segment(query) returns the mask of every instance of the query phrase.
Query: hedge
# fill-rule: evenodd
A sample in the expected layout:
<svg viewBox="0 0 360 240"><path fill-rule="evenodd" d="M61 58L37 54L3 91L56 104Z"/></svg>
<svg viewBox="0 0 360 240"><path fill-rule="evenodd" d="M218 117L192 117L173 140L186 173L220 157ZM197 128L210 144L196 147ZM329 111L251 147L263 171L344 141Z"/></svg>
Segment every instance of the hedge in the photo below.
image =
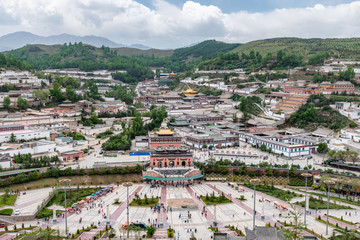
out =
<svg viewBox="0 0 360 240"><path fill-rule="evenodd" d="M0 215L6 215L10 216L13 212L13 209L3 209L1 210L0 211Z"/></svg>
<svg viewBox="0 0 360 240"><path fill-rule="evenodd" d="M50 169L45 172L41 173L37 171L32 172L28 174L22 173L14 177L12 176L7 178L0 181L0 187L4 187L9 186L15 184L20 184L41 179L50 178L57 178L65 176L73 176L94 175L98 175L121 174L141 174L142 168L139 164L134 167L128 167L128 166L121 168L117 167L111 168L106 168L97 170L93 168L89 170L80 169L76 169L68 168L61 170L58 168Z"/></svg>

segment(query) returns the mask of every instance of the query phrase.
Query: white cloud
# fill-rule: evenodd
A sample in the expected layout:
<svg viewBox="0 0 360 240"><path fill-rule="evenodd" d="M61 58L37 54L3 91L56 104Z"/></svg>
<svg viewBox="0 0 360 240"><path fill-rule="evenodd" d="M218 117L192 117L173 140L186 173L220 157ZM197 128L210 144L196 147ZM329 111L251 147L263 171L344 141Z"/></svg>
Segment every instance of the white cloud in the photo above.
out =
<svg viewBox="0 0 360 240"><path fill-rule="evenodd" d="M318 4L313 7L286 9L278 9L264 13L251 13L243 11L225 14L217 6L209 5L202 5L194 1L187 1L179 8L164 0L153 0L154 8L150 8L134 0L18 0L14 1L6 0L0 0L0 8L1 18L8 21L0 21L0 31L4 33L22 30L29 31L41 35L47 35L63 33L82 35L100 35L122 43L134 43L139 42L158 47L176 47L211 38L233 42L245 42L264 38L279 37L356 37L360 31L360 1L334 6L325 6Z"/></svg>

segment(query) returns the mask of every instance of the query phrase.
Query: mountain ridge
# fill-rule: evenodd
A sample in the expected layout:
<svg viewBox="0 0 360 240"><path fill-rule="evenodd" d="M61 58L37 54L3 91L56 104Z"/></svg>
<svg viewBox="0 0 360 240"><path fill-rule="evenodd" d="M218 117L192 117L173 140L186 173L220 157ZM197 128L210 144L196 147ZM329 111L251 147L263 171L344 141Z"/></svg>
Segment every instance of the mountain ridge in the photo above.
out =
<svg viewBox="0 0 360 240"><path fill-rule="evenodd" d="M42 36L34 34L30 32L23 31L20 31L8 34L7 34L0 37L0 51L7 51L20 48L27 45L41 44L44 45L54 45L59 44L80 42L91 45L97 47L105 46L110 48L129 47L144 50L152 49L150 47L140 44L133 44L129 46L112 41L104 37L97 36L93 35L80 36L64 33L56 35L46 36Z"/></svg>

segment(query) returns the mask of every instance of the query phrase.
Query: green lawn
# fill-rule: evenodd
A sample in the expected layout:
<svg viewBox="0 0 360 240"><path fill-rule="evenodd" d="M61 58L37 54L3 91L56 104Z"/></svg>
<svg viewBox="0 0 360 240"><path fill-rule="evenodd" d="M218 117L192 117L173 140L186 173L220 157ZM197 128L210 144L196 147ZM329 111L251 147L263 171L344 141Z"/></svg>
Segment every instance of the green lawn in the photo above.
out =
<svg viewBox="0 0 360 240"><path fill-rule="evenodd" d="M354 223L346 220L342 219L342 217L340 218L333 216L330 215L328 216L334 219L345 223L350 225L354 225Z"/></svg>
<svg viewBox="0 0 360 240"><path fill-rule="evenodd" d="M352 201L351 199L345 199L338 197L333 196L329 196L329 197L331 200L335 200L337 201L346 203L356 205L356 206L360 206L360 203L356 201ZM308 192L309 194L323 197L327 198L327 196L328 195L319 193L313 192ZM305 191L302 190L298 190L303 192Z"/></svg>
<svg viewBox="0 0 360 240"><path fill-rule="evenodd" d="M52 217L53 215L53 210L48 208L45 208L37 214L36 218L40 219L48 217ZM62 212L64 212L64 210L56 210L56 215L57 215Z"/></svg>
<svg viewBox="0 0 360 240"><path fill-rule="evenodd" d="M202 196L200 197L203 202L207 205L214 205L215 203L218 204L232 203L232 201L225 197L223 194L219 196L215 196L214 191L210 196L206 195L207 196Z"/></svg>
<svg viewBox="0 0 360 240"><path fill-rule="evenodd" d="M135 198L134 201L133 199L129 205L130 206L131 206L148 207L157 205L159 202L159 198L157 197L155 198L145 198L147 199Z"/></svg>
<svg viewBox="0 0 360 240"><path fill-rule="evenodd" d="M69 207L75 203L82 200L86 200L86 197L102 189L100 188L83 188L85 189L81 189L72 191L67 191L67 207ZM47 207L52 205L54 204L62 206L64 206L65 202L65 193L63 192L57 192L54 196L50 201L47 206Z"/></svg>
<svg viewBox="0 0 360 240"><path fill-rule="evenodd" d="M245 199L244 195L242 195L238 198L235 199L238 199L240 201L246 201L246 197Z"/></svg>
<svg viewBox="0 0 360 240"><path fill-rule="evenodd" d="M71 191L67 191L67 207L69 207L73 204L79 202L77 201L85 200L86 202L86 197L102 189L100 188L84 188L86 189L82 189ZM43 218L52 216L53 214L52 210L47 208L54 204L62 206L66 205L65 204L65 193L63 192L57 192L54 196L45 207L45 208L38 213L36 217L37 218ZM56 214L63 211L61 210L56 210Z"/></svg>
<svg viewBox="0 0 360 240"><path fill-rule="evenodd" d="M258 191L266 194L276 198L280 199L284 201L289 201L293 198L296 197L300 197L303 195L295 193L289 190L284 190L271 186L258 185L257 187L256 185L256 191ZM252 189L253 189L253 185L247 184L243 185L245 186Z"/></svg>
<svg viewBox="0 0 360 240"><path fill-rule="evenodd" d="M15 203L17 198L17 195L15 194L3 194L2 196L1 194L0 201L0 207L2 207L6 205L11 205L12 207Z"/></svg>
<svg viewBox="0 0 360 240"><path fill-rule="evenodd" d="M310 197L309 202L309 208L312 209L316 209L314 208L321 209L327 209L327 201L316 199ZM338 209L336 208L343 209L354 209L352 208L347 206L335 204L330 202L329 205L329 209ZM301 202L297 202L294 204L301 206L301 207L305 207L305 202L303 201Z"/></svg>
<svg viewBox="0 0 360 240"><path fill-rule="evenodd" d="M0 215L6 215L10 216L12 214L13 210L14 209L4 209L0 210Z"/></svg>

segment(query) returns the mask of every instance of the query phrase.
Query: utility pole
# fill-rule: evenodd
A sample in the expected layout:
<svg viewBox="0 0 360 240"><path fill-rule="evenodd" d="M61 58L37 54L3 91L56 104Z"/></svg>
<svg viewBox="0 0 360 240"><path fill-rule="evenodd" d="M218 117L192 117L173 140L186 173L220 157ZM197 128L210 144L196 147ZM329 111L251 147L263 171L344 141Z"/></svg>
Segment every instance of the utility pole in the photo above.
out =
<svg viewBox="0 0 360 240"><path fill-rule="evenodd" d="M67 202L66 187L67 183L71 182L71 180L69 179L64 179L60 180L60 183L64 183L64 187L65 203L64 207L65 209L65 232L66 236L68 235L67 226Z"/></svg>

